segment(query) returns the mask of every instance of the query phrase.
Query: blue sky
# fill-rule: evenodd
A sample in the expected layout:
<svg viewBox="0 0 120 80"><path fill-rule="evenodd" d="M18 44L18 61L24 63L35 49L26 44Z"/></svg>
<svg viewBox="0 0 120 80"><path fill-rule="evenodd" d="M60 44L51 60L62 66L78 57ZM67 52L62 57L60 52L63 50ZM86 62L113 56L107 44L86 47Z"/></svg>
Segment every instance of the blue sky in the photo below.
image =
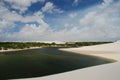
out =
<svg viewBox="0 0 120 80"><path fill-rule="evenodd" d="M120 23L120 8L119 10L120 4L120 0L1 0L0 3L0 41L111 41L120 40Z"/></svg>

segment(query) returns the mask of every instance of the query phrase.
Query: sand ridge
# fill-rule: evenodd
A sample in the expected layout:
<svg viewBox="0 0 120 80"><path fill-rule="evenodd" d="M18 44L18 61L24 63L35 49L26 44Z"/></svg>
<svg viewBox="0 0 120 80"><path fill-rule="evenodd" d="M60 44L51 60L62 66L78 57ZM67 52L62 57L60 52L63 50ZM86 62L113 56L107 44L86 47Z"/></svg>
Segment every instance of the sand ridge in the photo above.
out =
<svg viewBox="0 0 120 80"><path fill-rule="evenodd" d="M91 46L87 46L75 48L60 48L59 50L71 52L74 52L75 53L88 55L101 57L115 60L120 61L120 41L115 42L106 44L96 45Z"/></svg>

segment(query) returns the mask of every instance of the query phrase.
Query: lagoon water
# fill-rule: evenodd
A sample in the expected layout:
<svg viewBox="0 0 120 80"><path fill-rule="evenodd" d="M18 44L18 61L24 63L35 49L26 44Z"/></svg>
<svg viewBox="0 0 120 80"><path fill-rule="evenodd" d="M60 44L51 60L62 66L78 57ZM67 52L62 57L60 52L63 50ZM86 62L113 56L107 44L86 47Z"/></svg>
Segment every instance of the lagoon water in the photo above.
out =
<svg viewBox="0 0 120 80"><path fill-rule="evenodd" d="M4 52L0 53L0 79L11 79L26 78L37 77L49 75L53 74L60 73L77 69L81 69L87 67L103 64L112 62L106 59L103 59L96 57L89 56L77 54L71 53L69 52L59 51L58 48L42 48L40 49L35 49L19 51L9 52Z"/></svg>

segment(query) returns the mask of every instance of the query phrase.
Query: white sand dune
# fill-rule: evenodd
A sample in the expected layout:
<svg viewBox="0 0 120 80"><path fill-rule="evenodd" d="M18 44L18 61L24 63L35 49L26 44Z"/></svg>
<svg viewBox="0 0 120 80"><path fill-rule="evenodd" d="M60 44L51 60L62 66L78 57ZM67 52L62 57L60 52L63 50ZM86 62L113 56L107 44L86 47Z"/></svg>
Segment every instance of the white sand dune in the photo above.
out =
<svg viewBox="0 0 120 80"><path fill-rule="evenodd" d="M117 42L106 44L92 46L88 46L77 48L61 48L60 50L66 51L73 52L81 54L89 55L94 56L104 57L105 58L117 60L118 62L106 64L96 66L92 67L91 67L80 69L73 71L63 73L49 76L34 78L18 79L21 80L120 80L120 68L119 70L120 66L120 41L117 41Z"/></svg>
<svg viewBox="0 0 120 80"><path fill-rule="evenodd" d="M90 55L95 56L102 57L115 60L120 61L120 41L117 41L117 42L105 44L98 45L88 46L76 48L61 48L60 50L66 51L73 52L81 54Z"/></svg>

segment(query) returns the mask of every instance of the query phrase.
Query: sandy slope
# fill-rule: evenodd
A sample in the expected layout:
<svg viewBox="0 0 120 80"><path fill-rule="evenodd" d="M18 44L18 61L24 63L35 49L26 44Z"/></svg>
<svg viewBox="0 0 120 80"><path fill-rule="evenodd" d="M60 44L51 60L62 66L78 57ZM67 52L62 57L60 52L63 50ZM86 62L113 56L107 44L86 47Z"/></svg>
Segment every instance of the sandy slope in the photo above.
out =
<svg viewBox="0 0 120 80"><path fill-rule="evenodd" d="M102 57L110 59L114 59L115 60L120 61L120 41L117 41L117 42L105 44L90 46L88 46L76 48L61 48L60 50L66 51L73 52L81 54L83 54L95 56Z"/></svg>

